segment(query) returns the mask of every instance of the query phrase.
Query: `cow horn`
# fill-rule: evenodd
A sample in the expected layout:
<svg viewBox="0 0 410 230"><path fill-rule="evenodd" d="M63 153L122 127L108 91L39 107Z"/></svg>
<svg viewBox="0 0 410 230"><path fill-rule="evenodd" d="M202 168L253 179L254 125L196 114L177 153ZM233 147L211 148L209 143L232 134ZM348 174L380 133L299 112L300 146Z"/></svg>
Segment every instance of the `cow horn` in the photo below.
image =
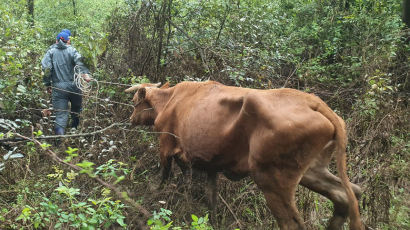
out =
<svg viewBox="0 0 410 230"><path fill-rule="evenodd" d="M145 88L158 88L161 84L161 82L157 82L159 83L151 83L153 84L150 83L146 84Z"/></svg>
<svg viewBox="0 0 410 230"><path fill-rule="evenodd" d="M127 92L132 92L137 90L142 87L140 86L143 85L143 87L148 88L158 88L161 84L161 82L157 82L159 83L151 84L140 84L134 85L124 91Z"/></svg>
<svg viewBox="0 0 410 230"><path fill-rule="evenodd" d="M134 85L129 88L123 91L126 92L132 92L140 88L140 84L136 84L138 85Z"/></svg>

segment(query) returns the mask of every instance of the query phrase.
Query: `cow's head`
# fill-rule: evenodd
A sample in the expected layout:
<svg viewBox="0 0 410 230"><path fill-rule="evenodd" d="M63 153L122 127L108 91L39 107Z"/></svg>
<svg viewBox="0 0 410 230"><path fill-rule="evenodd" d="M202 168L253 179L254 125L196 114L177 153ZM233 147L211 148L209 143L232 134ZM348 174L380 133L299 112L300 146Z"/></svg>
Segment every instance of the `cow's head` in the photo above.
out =
<svg viewBox="0 0 410 230"><path fill-rule="evenodd" d="M135 85L125 90L125 92L132 92L136 90L137 92L135 93L133 98L134 110L130 118L131 123L134 125L153 125L157 115L151 103L147 98L147 93L148 91L158 87L161 83L153 84L147 83L145 84Z"/></svg>

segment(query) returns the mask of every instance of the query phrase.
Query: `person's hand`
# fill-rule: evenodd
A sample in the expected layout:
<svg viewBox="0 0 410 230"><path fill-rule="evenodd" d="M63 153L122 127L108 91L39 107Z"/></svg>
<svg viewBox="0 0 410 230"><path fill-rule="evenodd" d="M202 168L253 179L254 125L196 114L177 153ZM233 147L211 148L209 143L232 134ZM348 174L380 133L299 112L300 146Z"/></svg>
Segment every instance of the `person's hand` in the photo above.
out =
<svg viewBox="0 0 410 230"><path fill-rule="evenodd" d="M93 79L87 74L82 74L82 78L87 82L89 82Z"/></svg>
<svg viewBox="0 0 410 230"><path fill-rule="evenodd" d="M51 94L52 93L52 89L49 85L49 88L48 86L46 90L48 94Z"/></svg>
<svg viewBox="0 0 410 230"><path fill-rule="evenodd" d="M41 113L43 117L47 117L51 116L51 111L48 109L43 109L41 112Z"/></svg>

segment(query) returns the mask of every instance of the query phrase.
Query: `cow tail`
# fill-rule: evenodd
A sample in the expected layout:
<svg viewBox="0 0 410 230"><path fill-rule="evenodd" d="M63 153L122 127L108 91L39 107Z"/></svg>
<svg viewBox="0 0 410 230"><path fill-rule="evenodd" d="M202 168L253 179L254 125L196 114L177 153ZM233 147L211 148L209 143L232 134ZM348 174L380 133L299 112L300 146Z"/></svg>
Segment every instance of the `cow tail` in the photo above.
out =
<svg viewBox="0 0 410 230"><path fill-rule="evenodd" d="M347 174L346 163L346 154L347 138L345 130L341 122L338 117L327 105L323 103L319 108L318 111L322 113L335 127L336 154L337 170L343 186L346 192L349 203L349 215L350 223L349 228L353 230L360 230L364 229L364 228L361 222L359 213L358 202L351 187Z"/></svg>

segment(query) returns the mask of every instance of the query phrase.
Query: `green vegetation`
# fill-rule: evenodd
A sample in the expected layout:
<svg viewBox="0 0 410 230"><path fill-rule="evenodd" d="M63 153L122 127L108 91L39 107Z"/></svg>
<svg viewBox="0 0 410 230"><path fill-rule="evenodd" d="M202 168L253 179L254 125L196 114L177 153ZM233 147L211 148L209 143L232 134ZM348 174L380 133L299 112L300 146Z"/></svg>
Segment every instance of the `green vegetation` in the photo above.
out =
<svg viewBox="0 0 410 230"><path fill-rule="evenodd" d="M403 6L409 1L393 0L348 0L344 1L300 0L213 0L209 1L153 0L81 0L1 0L0 5L0 229L44 229L49 227L59 229L134 229L141 226L153 229L270 229L276 225L266 206L262 195L251 181L231 182L221 176L219 194L225 201L219 198L215 220L209 221L206 201L204 175L195 175L191 190L178 186L180 171L176 169L170 183L162 190L155 189L160 179L157 135L146 128L132 128L124 124L93 135L65 138L60 147L55 147L52 139L41 139L52 134L52 118L42 118L40 110L50 107L50 99L43 86L40 60L61 29L67 28L72 31L72 44L83 55L96 80L127 84L142 82L169 82L173 84L186 80L216 80L229 85L258 88L290 87L317 94L346 120L349 138L348 155L348 170L350 179L362 187L364 193L359 202L363 221L374 229L410 229L409 183L410 173L409 163L410 149L409 115L410 30L402 21ZM88 133L104 128L113 123L126 121L132 111L127 105L132 97L123 93L125 86L99 83L97 95L95 84L91 94L100 97L103 101L90 97L84 98L81 128L73 134ZM300 187L297 196L299 209L310 229L324 229L333 207L327 200ZM39 138L40 145L33 141L3 141L9 138L22 138L18 135ZM144 217L140 207L144 207L152 215Z"/></svg>

